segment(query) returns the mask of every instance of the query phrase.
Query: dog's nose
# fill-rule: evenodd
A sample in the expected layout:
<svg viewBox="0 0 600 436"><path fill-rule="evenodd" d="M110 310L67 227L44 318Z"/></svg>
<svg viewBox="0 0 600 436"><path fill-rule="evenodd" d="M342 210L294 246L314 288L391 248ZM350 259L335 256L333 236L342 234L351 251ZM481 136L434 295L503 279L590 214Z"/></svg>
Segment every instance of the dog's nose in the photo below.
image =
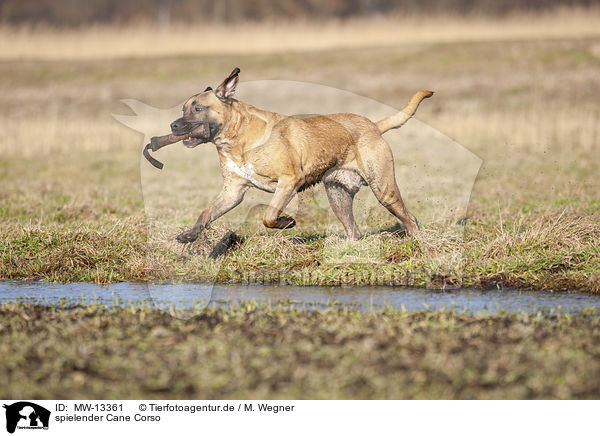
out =
<svg viewBox="0 0 600 436"><path fill-rule="evenodd" d="M180 120L176 120L170 124L171 130L177 130L181 129L181 128L183 124Z"/></svg>

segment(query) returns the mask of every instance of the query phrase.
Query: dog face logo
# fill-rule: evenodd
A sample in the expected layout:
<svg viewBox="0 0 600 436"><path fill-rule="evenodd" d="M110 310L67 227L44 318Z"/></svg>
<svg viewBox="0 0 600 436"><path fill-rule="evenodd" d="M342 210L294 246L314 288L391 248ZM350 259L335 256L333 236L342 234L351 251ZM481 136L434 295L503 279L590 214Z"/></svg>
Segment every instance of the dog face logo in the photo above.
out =
<svg viewBox="0 0 600 436"><path fill-rule="evenodd" d="M14 403L11 405L2 405L6 410L6 428L9 433L14 433L16 429L48 429L50 416L51 412L43 407L31 402L22 401Z"/></svg>

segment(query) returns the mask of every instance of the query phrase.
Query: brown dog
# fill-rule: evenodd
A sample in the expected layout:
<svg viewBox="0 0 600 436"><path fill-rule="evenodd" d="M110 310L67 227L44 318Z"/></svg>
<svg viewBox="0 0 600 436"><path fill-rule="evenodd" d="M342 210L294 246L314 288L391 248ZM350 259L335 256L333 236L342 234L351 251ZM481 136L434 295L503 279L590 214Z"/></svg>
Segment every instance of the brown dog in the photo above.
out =
<svg viewBox="0 0 600 436"><path fill-rule="evenodd" d="M240 69L236 68L215 90L208 88L202 93L192 96L183 106L184 116L171 123L172 141L184 138L183 143L188 147L194 147L201 143L214 142L218 151L224 183L221 193L200 215L194 227L176 237L180 243L194 242L204 228L240 203L248 188L254 187L274 194L262 220L267 228L285 229L293 227L296 223L293 217L280 215L295 194L318 182L323 182L333 211L344 226L348 237L358 240L361 236L353 215L352 205L354 197L362 185L368 185L380 203L402 222L410 234L418 230L417 220L405 207L395 180L392 151L381 135L388 130L399 127L414 115L420 102L434 93L430 91L420 91L414 94L401 112L375 123L360 115L345 113L297 118L266 111L233 99Z"/></svg>

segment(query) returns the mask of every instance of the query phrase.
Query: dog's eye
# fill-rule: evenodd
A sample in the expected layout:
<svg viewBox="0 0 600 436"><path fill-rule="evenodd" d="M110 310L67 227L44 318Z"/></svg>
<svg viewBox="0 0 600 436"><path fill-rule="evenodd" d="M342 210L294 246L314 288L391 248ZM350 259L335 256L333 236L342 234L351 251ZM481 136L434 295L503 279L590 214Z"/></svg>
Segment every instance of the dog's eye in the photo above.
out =
<svg viewBox="0 0 600 436"><path fill-rule="evenodd" d="M195 106L194 109L195 112L200 112L204 110L205 108L202 106Z"/></svg>

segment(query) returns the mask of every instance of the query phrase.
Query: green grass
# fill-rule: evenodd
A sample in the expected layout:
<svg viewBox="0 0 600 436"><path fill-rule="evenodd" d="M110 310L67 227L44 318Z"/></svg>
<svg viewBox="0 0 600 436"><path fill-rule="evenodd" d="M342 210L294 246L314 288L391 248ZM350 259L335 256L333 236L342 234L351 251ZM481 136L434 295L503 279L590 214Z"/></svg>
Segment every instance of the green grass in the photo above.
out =
<svg viewBox="0 0 600 436"><path fill-rule="evenodd" d="M312 201L305 201L297 229L283 232L268 231L262 227L259 213L244 224L245 217L243 213L218 221L194 244L184 249L173 241L174 236L193 219L196 213L193 203L185 208L187 215L174 209L176 220L160 230L147 224L139 191L125 186L135 184L135 175L128 167L128 154L115 151L103 157L106 165L84 168L83 174L57 174L43 167L58 168L62 155L50 157L42 164L34 159L12 166L10 171L38 173L41 177L7 179L0 243L0 278L5 279L38 279L63 282L76 281L104 282L134 280L168 280L282 282L306 285L383 284L418 286L486 286L500 284L523 287L598 292L600 226L593 216L580 215L576 210L584 208L575 197L558 206L516 205L504 209L501 224L492 201L487 209L474 210L466 223L464 239L455 240L431 227L415 238L405 238L382 207L373 226L361 225L369 233L362 241L354 242L323 231L331 219ZM237 227L243 243L216 262L206 257L228 226ZM107 170L127 176L106 177ZM43 188L51 179L55 187Z"/></svg>
<svg viewBox="0 0 600 436"><path fill-rule="evenodd" d="M73 308L12 303L0 305L0 352L4 357L0 362L0 392L3 398L77 398L100 399L137 398L228 398L447 399L598 399L600 390L600 361L597 357L600 340L600 318L591 310L575 315L543 316L466 314L446 311L428 312L383 311L363 313L333 306L315 311L307 311L285 305L267 306L245 303L228 309L204 308L197 317L187 321L176 319L165 313L139 305L119 308L92 305Z"/></svg>

